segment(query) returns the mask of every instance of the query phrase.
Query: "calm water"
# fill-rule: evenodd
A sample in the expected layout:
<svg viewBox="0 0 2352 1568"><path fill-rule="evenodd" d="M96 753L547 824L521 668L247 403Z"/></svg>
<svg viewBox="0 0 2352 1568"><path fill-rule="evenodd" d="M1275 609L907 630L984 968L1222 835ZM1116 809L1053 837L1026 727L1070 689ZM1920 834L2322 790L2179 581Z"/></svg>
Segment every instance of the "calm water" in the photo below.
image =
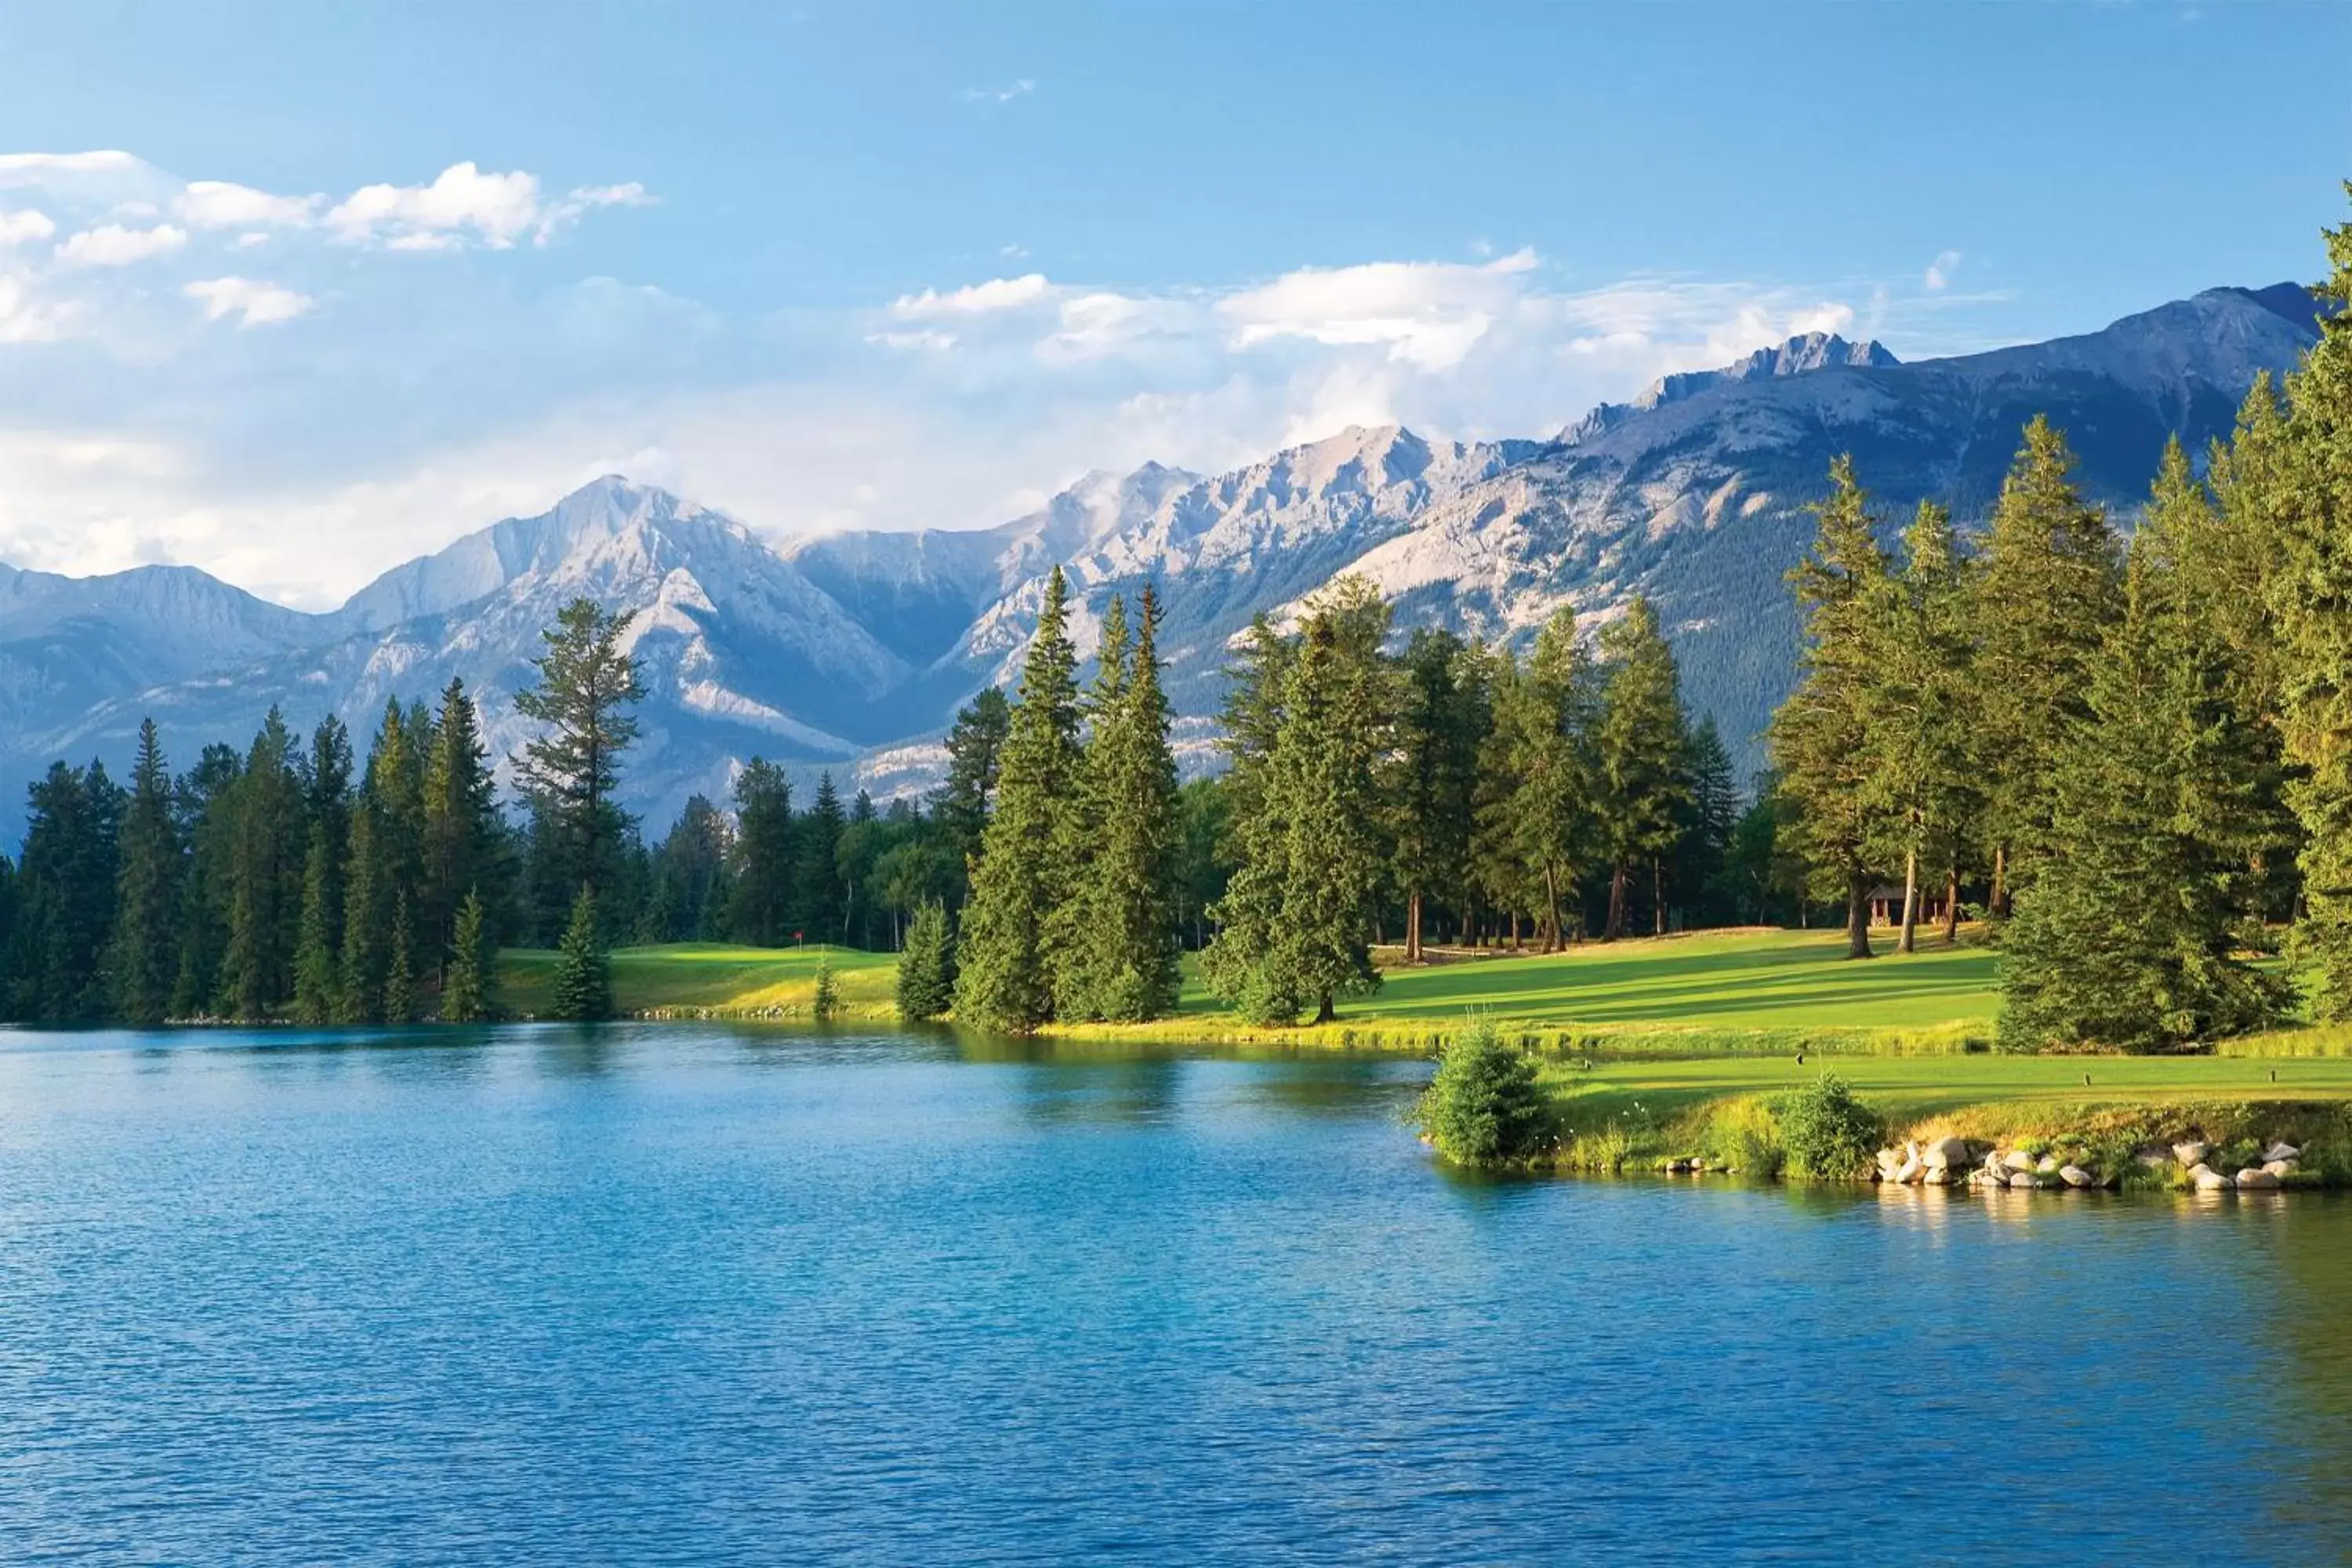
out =
<svg viewBox="0 0 2352 1568"><path fill-rule="evenodd" d="M936 1038L669 1028L373 1038L0 1035L0 1559L11 1563L711 1563L865 1561L1931 1562L2026 1552L2049 1563L2339 1561L2352 1530L2352 1205L1832 1194L1643 1181L1473 1184L1434 1171L1394 1117L1426 1069L1407 1061L978 1058Z"/></svg>

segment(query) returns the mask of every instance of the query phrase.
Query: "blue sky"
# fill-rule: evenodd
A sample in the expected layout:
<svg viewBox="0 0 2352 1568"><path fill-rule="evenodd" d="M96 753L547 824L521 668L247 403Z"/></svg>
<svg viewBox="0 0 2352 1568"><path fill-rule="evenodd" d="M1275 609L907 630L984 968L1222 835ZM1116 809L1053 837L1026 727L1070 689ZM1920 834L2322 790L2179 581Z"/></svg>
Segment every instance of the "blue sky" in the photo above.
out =
<svg viewBox="0 0 2352 1568"><path fill-rule="evenodd" d="M376 571L613 466L683 489L767 531L997 521L1093 466L1227 464L1355 422L1396 418L1455 437L1539 434L1649 380L1817 325L1880 337L1906 358L2078 331L2210 284L2312 276L2352 163L2352 5L775 5L0 4L0 560L74 572L186 560L288 602L330 604Z"/></svg>

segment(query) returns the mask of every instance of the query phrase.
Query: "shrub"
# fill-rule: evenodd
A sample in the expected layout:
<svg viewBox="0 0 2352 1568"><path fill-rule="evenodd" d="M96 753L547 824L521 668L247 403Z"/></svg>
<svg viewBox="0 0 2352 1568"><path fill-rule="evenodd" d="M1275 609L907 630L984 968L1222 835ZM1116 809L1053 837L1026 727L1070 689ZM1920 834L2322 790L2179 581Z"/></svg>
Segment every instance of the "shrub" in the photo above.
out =
<svg viewBox="0 0 2352 1568"><path fill-rule="evenodd" d="M1857 1176L1868 1166L1885 1133L1881 1119L1855 1099L1843 1079L1825 1072L1813 1086L1784 1095L1774 1108L1786 1156L1785 1170L1791 1176L1818 1179L1843 1179Z"/></svg>
<svg viewBox="0 0 2352 1568"><path fill-rule="evenodd" d="M900 1017L910 1022L935 1019L946 1013L952 1005L955 973L953 936L945 908L936 900L923 904L908 925L898 972L897 1004Z"/></svg>
<svg viewBox="0 0 2352 1568"><path fill-rule="evenodd" d="M1534 1067L1525 1055L1504 1044L1489 1020L1481 1019L1442 1054L1438 1069L1415 1111L1423 1132L1447 1159L1469 1165L1522 1164L1542 1151L1552 1136L1554 1119L1549 1102L1538 1085Z"/></svg>
<svg viewBox="0 0 2352 1568"><path fill-rule="evenodd" d="M820 955L814 977L814 992L812 1009L814 1019L820 1023L832 1023L837 1015L840 1004L838 987L828 955Z"/></svg>

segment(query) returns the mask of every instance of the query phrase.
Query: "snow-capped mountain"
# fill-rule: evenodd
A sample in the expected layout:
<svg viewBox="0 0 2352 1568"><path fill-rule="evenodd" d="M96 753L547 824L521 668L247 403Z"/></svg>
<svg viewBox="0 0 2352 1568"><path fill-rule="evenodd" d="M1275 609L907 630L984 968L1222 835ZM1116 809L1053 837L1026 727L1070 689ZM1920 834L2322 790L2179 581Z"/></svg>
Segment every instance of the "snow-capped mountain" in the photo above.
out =
<svg viewBox="0 0 2352 1568"><path fill-rule="evenodd" d="M1156 580L1169 612L1161 640L1189 752L1204 754L1230 639L1258 611L1282 616L1343 571L1363 573L1395 604L1399 619L1517 643L1562 604L1604 618L1638 590L1655 598L1683 660L1686 699L1753 762L1755 735L1790 679L1797 634L1783 576L1803 547L1832 457L1850 450L1892 529L1922 496L1944 500L1965 521L1986 514L2027 419L2044 411L2070 435L2088 494L2126 513L2142 500L2164 440L2178 433L2195 448L2224 430L2256 373L2287 369L2316 335L2310 296L2285 286L2212 289L2074 339L1902 364L1877 344L1814 334L1760 350L1729 367L1666 377L1627 404L1607 404L1549 441L1444 442L1394 426L1351 429L1216 477L1161 467L1087 475L1034 512L987 530L839 534L770 544L736 519L611 475L534 517L504 521L383 575L334 612L312 616L266 604L191 568L156 567L83 581L0 567L0 818L15 820L25 783L53 757L126 759L141 716L152 713L182 765L207 741L244 742L273 701L299 727L332 710L364 738L387 699L425 697L457 674L484 700L492 745L504 753L523 738L510 701L558 605L582 593L628 609L649 692L629 776L632 802L658 829L693 790L720 795L734 768L754 751L800 766L853 768L885 790L918 784L957 704L1016 670L1051 566L1071 574L1080 647L1089 648L1108 596Z"/></svg>

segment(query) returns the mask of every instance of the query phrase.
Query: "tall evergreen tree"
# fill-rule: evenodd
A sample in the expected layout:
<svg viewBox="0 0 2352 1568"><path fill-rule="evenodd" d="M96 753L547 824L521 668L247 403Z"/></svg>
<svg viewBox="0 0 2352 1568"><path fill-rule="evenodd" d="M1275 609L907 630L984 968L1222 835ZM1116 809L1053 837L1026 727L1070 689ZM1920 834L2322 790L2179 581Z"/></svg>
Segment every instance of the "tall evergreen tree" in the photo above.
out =
<svg viewBox="0 0 2352 1568"><path fill-rule="evenodd" d="M173 813L172 783L154 722L143 720L120 836L120 867L115 922L109 963L114 1016L133 1026L150 1026L162 1023L168 1014L179 965L178 928L184 895L184 854Z"/></svg>
<svg viewBox="0 0 2352 1568"><path fill-rule="evenodd" d="M1525 670L1513 669L1496 683L1492 730L1481 772L1485 784L1478 808L1479 858L1490 891L1512 915L1515 942L1518 913L1532 908L1546 951L1557 951L1568 939L1564 904L1586 872L1606 862L1599 833L1599 799L1601 784L1592 742L1598 703L1596 677L1577 630L1574 611L1563 605L1541 628Z"/></svg>
<svg viewBox="0 0 2352 1568"><path fill-rule="evenodd" d="M1375 766L1388 744L1390 673L1380 649L1389 624L1387 607L1365 579L1343 577L1312 604L1288 674L1280 725L1265 771L1262 831L1244 842L1244 856L1218 913L1221 928L1206 956L1212 980L1255 1022L1289 1023L1311 1005L1318 1023L1332 1018L1338 995L1375 990L1381 978L1370 963L1369 945L1390 849L1381 834Z"/></svg>
<svg viewBox="0 0 2352 1568"><path fill-rule="evenodd" d="M613 1013L608 957L601 936L593 893L584 886L577 896L558 950L551 1016L571 1022L596 1022L610 1018Z"/></svg>
<svg viewBox="0 0 2352 1568"><path fill-rule="evenodd" d="M313 820L308 830L304 865L303 894L294 965L294 1016L299 1023L316 1026L334 1021L339 1014L341 932L333 907L339 852L327 820Z"/></svg>
<svg viewBox="0 0 2352 1568"><path fill-rule="evenodd" d="M391 953L391 922L394 907L394 884L377 837L382 815L365 793L352 810L344 891L344 923L336 1000L336 1021L347 1024L373 1024L383 1021L383 988Z"/></svg>
<svg viewBox="0 0 2352 1568"><path fill-rule="evenodd" d="M2261 487L2278 565L2268 578L2266 597L2280 643L2282 717L2288 758L2301 772L2289 795L2307 838L2301 858L2307 912L2296 932L2296 953L2314 978L2313 1012L2327 1022L2352 1018L2352 221L2325 231L2331 276L2315 291L2329 309L2317 342L2287 384L2288 414L2269 457L2275 470Z"/></svg>
<svg viewBox="0 0 2352 1568"><path fill-rule="evenodd" d="M1773 717L1769 739L1783 795L1798 809L1788 834L1822 891L1844 899L1850 958L1871 958L1867 897L1874 845L1883 838L1883 798L1873 742L1882 632L1891 596L1885 555L1875 540L1868 500L1846 456L1832 464L1832 495L1816 508L1817 533L1810 552L1790 574L1806 626L1798 685Z"/></svg>
<svg viewBox="0 0 2352 1568"><path fill-rule="evenodd" d="M243 758L233 747L216 743L205 747L195 766L175 782L174 803L182 837L189 846L180 931L180 962L170 1011L184 1019L213 1016L217 999L219 973L227 943L228 903L236 844L236 811Z"/></svg>
<svg viewBox="0 0 2352 1568"><path fill-rule="evenodd" d="M968 889L969 868L981 852L982 837L997 790L1002 751L1010 729L1011 708L1003 691L992 686L984 689L958 711L946 742L949 761L945 780L930 797L933 818L946 833L953 847L956 866L955 902L960 905Z"/></svg>
<svg viewBox="0 0 2352 1568"><path fill-rule="evenodd" d="M1734 919L1723 879L1727 859L1743 809L1733 761L1711 713L1704 717L1685 739L1684 770L1688 788L1677 831L1675 862L1675 884L1694 909L1694 924L1719 924Z"/></svg>
<svg viewBox="0 0 2352 1568"><path fill-rule="evenodd" d="M797 860L793 881L797 897L796 925L809 942L835 942L845 941L846 894L839 867L839 851L845 818L829 771L821 773L810 810L798 821L793 830Z"/></svg>
<svg viewBox="0 0 2352 1568"><path fill-rule="evenodd" d="M1624 934L1629 890L1633 873L1646 865L1651 884L1654 931L1663 935L1666 926L1663 861L1676 841L1688 791L1684 773L1686 720L1681 704L1676 663L1648 598L1637 595L1621 617L1605 625L1599 636L1606 679L1592 747L1597 765L1599 825L1612 870L1607 933L1612 939Z"/></svg>
<svg viewBox="0 0 2352 1568"><path fill-rule="evenodd" d="M1077 783L1078 719L1075 653L1066 632L1066 584L1058 566L1049 574L1036 629L1024 659L1020 692L1002 752L996 805L984 831L962 924L955 1009L959 1021L978 1027L1028 1033L1052 1018L1054 1002L1045 935L1047 919L1066 895L1072 868L1058 863L1051 849L1066 838L1060 824Z"/></svg>
<svg viewBox="0 0 2352 1568"><path fill-rule="evenodd" d="M495 953L485 903L477 892L469 892L459 907L441 996L440 1016L444 1023L470 1024L487 1021L497 1016Z"/></svg>
<svg viewBox="0 0 2352 1568"><path fill-rule="evenodd" d="M294 952L299 938L306 832L302 782L297 774L293 739L274 706L251 746L236 794L236 848L231 860L227 940L221 981L223 1011L241 1019L258 1022L273 1016L292 996Z"/></svg>
<svg viewBox="0 0 2352 1568"><path fill-rule="evenodd" d="M16 879L16 909L10 936L11 1016L21 1020L49 1023L91 1023L106 1016L110 997L102 963L113 925L119 868L119 837L124 798L97 761L78 771L60 761L28 789L26 834Z"/></svg>
<svg viewBox="0 0 2352 1568"><path fill-rule="evenodd" d="M2116 542L2104 510L2084 501L2072 479L2074 459L2062 434L2039 416L2030 425L1995 508L1977 582L1976 627L1981 651L1973 687L1979 728L1978 749L1988 791L1987 823L1994 855L1993 911L1998 915L2013 891L2028 884L2045 860L2058 756L2069 735L2088 719L2085 693L2105 628L2116 617L2119 605Z"/></svg>
<svg viewBox="0 0 2352 1568"><path fill-rule="evenodd" d="M793 889L793 822L789 783L782 770L755 755L737 776L734 784L737 826L728 925L734 941L762 946L780 946L789 938L795 901Z"/></svg>
<svg viewBox="0 0 2352 1568"><path fill-rule="evenodd" d="M1066 1019L1102 1018L1101 995L1105 977L1099 973L1105 954L1089 925L1102 914L1095 858L1100 852L1109 811L1109 775L1131 643L1123 597L1113 595L1103 611L1095 681L1078 704L1082 730L1073 791L1055 824L1059 838L1050 848L1055 862L1073 868L1061 899L1047 913L1044 941L1055 1016Z"/></svg>
<svg viewBox="0 0 2352 1568"><path fill-rule="evenodd" d="M1492 721L1486 692L1476 678L1479 667L1459 637L1440 629L1416 629L1404 655L1391 788L1396 851L1395 879L1405 902L1405 961L1417 963L1423 957L1425 905L1433 899L1459 900L1467 882L1478 753Z"/></svg>
<svg viewBox="0 0 2352 1568"><path fill-rule="evenodd" d="M1915 952L1923 867L1937 874L1945 890L1948 934L1957 920L1960 858L1979 811L1968 743L1976 648L1969 613L1968 569L1948 512L1933 501L1923 501L1903 538L1902 563L1883 626L1885 647L1875 661L1872 762L1885 803L1889 862L1904 866L1906 889L1898 948L1905 953Z"/></svg>
<svg viewBox="0 0 2352 1568"><path fill-rule="evenodd" d="M1076 1016L1135 1022L1173 1012L1181 987L1177 873L1181 832L1175 767L1169 745L1170 710L1161 684L1156 637L1163 614L1154 588L1147 584L1140 595L1136 638L1119 679L1098 686L1095 737L1088 750L1088 769L1097 818L1076 889L1066 906L1078 913L1071 936L1080 959L1075 972ZM1118 637L1106 631L1106 656L1125 638L1123 615Z"/></svg>
<svg viewBox="0 0 2352 1568"><path fill-rule="evenodd" d="M2252 1028L2275 1016L2286 1001L2283 984L2240 957L2248 864L2238 843L2239 816L2258 788L2263 763L2254 728L2232 703L2228 653L2179 603L2157 532L2142 532L2132 549L2124 610L2092 665L2086 721L2067 738L2053 788L2051 865L2064 872L2039 877L2022 890L2004 944L2002 1041L2014 1048L2091 1045L2135 1050L2162 1049Z"/></svg>
<svg viewBox="0 0 2352 1568"><path fill-rule="evenodd" d="M418 895L418 927L427 941L435 974L441 977L454 943L457 910L467 899L503 880L504 826L476 705L459 679L453 677L443 691L424 773L420 816L422 877Z"/></svg>
<svg viewBox="0 0 2352 1568"><path fill-rule="evenodd" d="M933 1020L947 1013L954 1002L955 960L952 931L944 906L936 902L922 904L908 925L897 975L897 1006L901 1018L909 1022Z"/></svg>
<svg viewBox="0 0 2352 1568"><path fill-rule="evenodd" d="M417 976L410 936L414 925L405 891L395 896L383 998L383 1023L403 1026L415 1023L419 1016Z"/></svg>
<svg viewBox="0 0 2352 1568"><path fill-rule="evenodd" d="M543 726L543 732L526 745L518 763L519 778L533 812L544 826L543 849L552 862L534 879L542 889L577 906L576 890L603 891L619 876L629 820L614 803L619 760L636 736L636 721L628 710L644 697L638 667L621 643L630 617L625 611L604 612L592 600L579 597L559 611L557 626L541 633L547 651L534 662L538 679L515 696L518 712Z"/></svg>

